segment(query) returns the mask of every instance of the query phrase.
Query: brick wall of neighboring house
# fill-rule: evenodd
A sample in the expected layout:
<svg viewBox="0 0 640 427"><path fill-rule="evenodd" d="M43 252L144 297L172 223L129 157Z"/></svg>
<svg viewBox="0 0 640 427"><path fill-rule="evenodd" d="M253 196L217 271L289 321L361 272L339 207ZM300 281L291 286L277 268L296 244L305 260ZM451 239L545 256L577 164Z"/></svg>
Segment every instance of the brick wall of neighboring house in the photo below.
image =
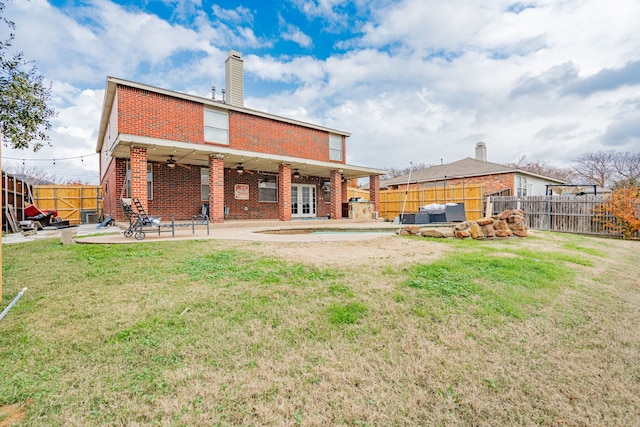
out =
<svg viewBox="0 0 640 427"><path fill-rule="evenodd" d="M126 134L131 134L182 142L199 143L204 143L204 113L202 104L140 89L119 85L118 90L118 132Z"/></svg>
<svg viewBox="0 0 640 427"><path fill-rule="evenodd" d="M499 174L471 177L451 179L447 179L447 185L459 185L482 184L484 189L484 194L489 194L509 188L513 194L515 182L514 173L505 173L503 174Z"/></svg>

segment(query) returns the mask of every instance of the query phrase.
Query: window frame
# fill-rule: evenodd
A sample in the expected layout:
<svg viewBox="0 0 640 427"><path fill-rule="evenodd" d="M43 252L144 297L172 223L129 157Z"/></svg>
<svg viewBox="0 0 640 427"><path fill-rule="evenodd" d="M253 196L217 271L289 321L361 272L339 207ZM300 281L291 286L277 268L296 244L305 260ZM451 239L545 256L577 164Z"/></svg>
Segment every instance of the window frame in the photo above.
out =
<svg viewBox="0 0 640 427"><path fill-rule="evenodd" d="M344 156L343 150L344 152L343 136L329 133L329 160L336 161L343 161Z"/></svg>
<svg viewBox="0 0 640 427"><path fill-rule="evenodd" d="M147 200L153 200L153 163L149 162L146 162L147 166L147 172L146 176L147 180ZM130 160L126 160L126 171L125 175L126 187L126 192L127 198L131 198L131 177Z"/></svg>
<svg viewBox="0 0 640 427"><path fill-rule="evenodd" d="M273 175L263 175L258 178L258 203L277 203L279 198L278 185L278 177ZM274 197L271 197L267 200L263 200L263 196L267 191L271 194L272 193ZM264 186L266 183L273 184L273 185Z"/></svg>
<svg viewBox="0 0 640 427"><path fill-rule="evenodd" d="M209 168L205 168L203 167L200 171L200 175L201 181L200 185L201 191L201 201L204 202L206 201L208 204L209 198ZM206 176L206 180L204 180L205 175ZM206 194L206 199L204 198L205 194ZM205 192L205 186L206 188L206 193ZM204 173L206 170L206 174Z"/></svg>
<svg viewBox="0 0 640 427"><path fill-rule="evenodd" d="M229 116L228 111L211 108L204 108L203 116L204 124L204 133L203 137L205 142L229 145ZM217 137L224 134L224 138L219 138ZM218 115L216 116L212 116L210 115Z"/></svg>

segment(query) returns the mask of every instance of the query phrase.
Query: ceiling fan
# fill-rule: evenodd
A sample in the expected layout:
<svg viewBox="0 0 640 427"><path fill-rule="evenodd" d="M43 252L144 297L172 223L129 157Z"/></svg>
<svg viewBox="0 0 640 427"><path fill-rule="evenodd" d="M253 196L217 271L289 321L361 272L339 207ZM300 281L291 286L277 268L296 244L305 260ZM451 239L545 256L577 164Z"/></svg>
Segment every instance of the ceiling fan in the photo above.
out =
<svg viewBox="0 0 640 427"><path fill-rule="evenodd" d="M167 159L166 163L168 168L172 169L175 168L176 165L186 169L189 169L190 171L191 167L190 166L179 163L175 160L173 155L169 155L169 159Z"/></svg>
<svg viewBox="0 0 640 427"><path fill-rule="evenodd" d="M239 163L235 168L237 173L241 175L244 173L251 174L255 173L254 172L249 170L247 170L243 167L242 163Z"/></svg>

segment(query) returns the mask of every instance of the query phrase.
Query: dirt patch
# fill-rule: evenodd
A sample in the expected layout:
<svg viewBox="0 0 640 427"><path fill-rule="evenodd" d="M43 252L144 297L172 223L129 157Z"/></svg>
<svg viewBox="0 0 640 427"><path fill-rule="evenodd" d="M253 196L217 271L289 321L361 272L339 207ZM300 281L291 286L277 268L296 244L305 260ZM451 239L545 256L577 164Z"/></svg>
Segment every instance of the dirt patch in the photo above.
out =
<svg viewBox="0 0 640 427"><path fill-rule="evenodd" d="M451 246L433 239L411 239L393 235L355 242L298 242L294 243L272 242L262 242L258 243L236 242L234 246L254 252L258 255L278 257L294 262L301 262L319 267L337 267L349 269L356 269L363 266L370 268L377 268L381 266L388 268L413 263L425 263L432 262L451 249Z"/></svg>
<svg viewBox="0 0 640 427"><path fill-rule="evenodd" d="M27 400L26 402L7 405L0 405L0 427L9 427L17 425L26 419L27 415L27 411L30 404L31 404L31 400Z"/></svg>

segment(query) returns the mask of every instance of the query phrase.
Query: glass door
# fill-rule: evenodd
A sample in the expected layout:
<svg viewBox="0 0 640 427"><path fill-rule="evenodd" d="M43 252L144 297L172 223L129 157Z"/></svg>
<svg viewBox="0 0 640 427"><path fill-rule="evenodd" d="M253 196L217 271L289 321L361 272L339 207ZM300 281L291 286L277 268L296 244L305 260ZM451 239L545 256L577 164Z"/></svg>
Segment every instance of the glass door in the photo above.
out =
<svg viewBox="0 0 640 427"><path fill-rule="evenodd" d="M292 217L302 218L303 217L316 217L316 189L315 185L298 185L292 185Z"/></svg>

